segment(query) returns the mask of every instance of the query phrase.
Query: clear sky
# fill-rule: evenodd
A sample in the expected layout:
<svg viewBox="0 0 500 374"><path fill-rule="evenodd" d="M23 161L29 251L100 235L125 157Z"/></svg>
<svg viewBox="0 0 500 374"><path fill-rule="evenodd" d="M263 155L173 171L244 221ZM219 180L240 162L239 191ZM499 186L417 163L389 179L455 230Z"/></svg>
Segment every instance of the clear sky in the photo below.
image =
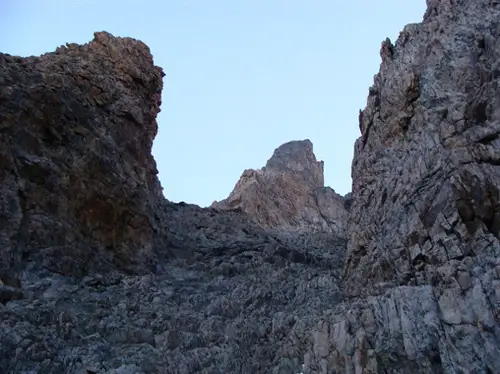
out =
<svg viewBox="0 0 500 374"><path fill-rule="evenodd" d="M291 140L311 139L317 158L325 161L325 183L343 195L351 190L351 163L354 141L359 136L358 111L365 106L368 90L379 67L381 42L388 36L394 41L407 23L420 22L425 10L425 0L350 0L149 0L0 0L0 52L23 56L42 54L68 42L85 43L93 39L93 32L105 30L116 36L131 36L149 45L157 65L165 70L162 111L158 118L159 132L153 147L165 196L172 201L184 201L205 206L228 196L244 169L262 167L277 146Z"/></svg>

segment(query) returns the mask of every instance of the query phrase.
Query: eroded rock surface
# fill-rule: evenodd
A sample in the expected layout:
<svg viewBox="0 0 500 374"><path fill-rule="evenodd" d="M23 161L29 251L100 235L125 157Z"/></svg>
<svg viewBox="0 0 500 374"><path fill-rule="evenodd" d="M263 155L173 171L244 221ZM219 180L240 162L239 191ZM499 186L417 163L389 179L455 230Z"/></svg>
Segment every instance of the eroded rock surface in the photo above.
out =
<svg viewBox="0 0 500 374"><path fill-rule="evenodd" d="M0 54L0 373L211 373L298 373L305 363L304 374L356 373L497 373L500 367L500 195L500 119L499 114L500 2L488 0L430 0L422 23L406 26L395 44L385 40L381 49L382 63L360 118L361 137L355 144L352 196L316 199L323 189L322 164L316 161L310 142L292 142L278 148L264 169L246 172L229 198L207 209L164 201L150 152L160 103L161 75L144 43L99 32L89 45L74 45L40 57L21 58ZM349 212L329 219L327 200Z"/></svg>
<svg viewBox="0 0 500 374"><path fill-rule="evenodd" d="M72 44L39 57L22 58L1 54L0 61L0 373L121 373L155 373L176 374L209 373L299 373L308 344L308 333L324 309L332 309L342 298L339 285L346 245L345 239L329 232L286 232L266 230L242 212L218 211L187 204L171 204L163 198L150 148L158 127L154 119L159 110L162 75L145 44L129 38L117 38L107 33L96 33L93 41L83 46Z"/></svg>
<svg viewBox="0 0 500 374"><path fill-rule="evenodd" d="M153 373L177 374L204 373L298 373L309 342L309 333L323 310L333 308L342 298L338 285L341 276L345 241L329 236L328 248L338 249L330 252L326 248L300 247L294 239L288 243L270 235L238 213L221 213L191 205L167 204L167 221L170 232L168 243L155 273L143 275L126 275L119 271L95 272L82 278L64 276L46 271L24 271L21 278L25 297L0 306L0 370L6 373Z"/></svg>
<svg viewBox="0 0 500 374"><path fill-rule="evenodd" d="M344 289L351 297L348 303L339 306L318 324L309 357L311 373L349 372L364 373L494 373L500 369L500 208L499 204L500 168L500 108L499 104L500 52L500 3L487 0L462 1L429 0L423 23L407 25L394 45L388 39L382 44L380 69L369 92L367 106L360 114L361 137L356 143L353 164L353 199L349 226Z"/></svg>
<svg viewBox="0 0 500 374"><path fill-rule="evenodd" d="M344 199L329 187L324 187L324 161L317 161L313 151L313 143L309 140L286 142L276 149L264 168L257 170L245 170L228 198L220 202L213 202L212 207L224 210L239 210L245 212L263 227L270 229L290 230L307 232L316 231L328 231L345 237L345 225L348 216Z"/></svg>
<svg viewBox="0 0 500 374"><path fill-rule="evenodd" d="M161 101L162 69L155 67L147 45L129 38L115 38L106 33L96 33L93 41L83 46L72 44L39 57L20 58L0 53L0 269L16 270L23 261L34 261L56 272L68 275L83 274L92 269L107 269L109 262L122 269L147 269L153 264L154 250L160 229L155 213L163 200L155 162L151 154L152 143L157 131L156 117Z"/></svg>

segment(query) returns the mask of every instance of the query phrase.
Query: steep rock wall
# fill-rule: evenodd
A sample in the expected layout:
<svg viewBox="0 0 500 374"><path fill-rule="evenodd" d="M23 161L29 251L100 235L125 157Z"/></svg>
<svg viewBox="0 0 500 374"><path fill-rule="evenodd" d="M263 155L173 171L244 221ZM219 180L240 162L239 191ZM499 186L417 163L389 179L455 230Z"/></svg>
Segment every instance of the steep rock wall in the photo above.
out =
<svg viewBox="0 0 500 374"><path fill-rule="evenodd" d="M153 208L163 200L151 148L157 129L156 118L161 102L162 70L154 65L148 47L141 42L128 38L117 38L103 32L96 33L93 41L84 45L69 44L39 57L20 58L0 53L0 241L1 269L15 270L30 261L66 275L84 274L93 267L109 268L109 262L122 269L137 270L151 265L156 232L161 230Z"/></svg>
<svg viewBox="0 0 500 374"><path fill-rule="evenodd" d="M500 3L490 0L429 0L423 23L406 26L397 42L384 41L381 51L382 63L360 117L361 138L356 142L353 164L353 194L339 201L339 206L349 206L348 245L343 284L338 283L343 262L345 226L334 235L328 234L317 248L307 239L274 236L274 228L323 229L306 220L310 198L323 189L322 168L306 144L281 148L262 170L248 172L221 209L206 209L184 204L168 204L163 199L150 149L156 130L155 116L159 110L162 71L155 67L147 47L139 42L98 32L90 45L71 45L41 57L21 58L0 54L0 252L2 263L0 278L0 368L5 372L72 373L90 372L197 373L239 372L246 373L296 373L303 359L306 373L496 373L500 365L499 313L500 301L499 191L500 179L498 90L500 46ZM247 215L223 210L244 210L260 202L270 206L260 227L249 221ZM156 264L156 273L141 277L111 272L115 269L135 271L149 269ZM7 271L26 266L21 281ZM153 259L155 249L175 256ZM315 202L313 218L328 204ZM254 198L248 206L242 205L247 189ZM33 276L31 265L47 270L40 276ZM276 199L291 200L276 209ZM296 195L286 195L289 187ZM92 276L73 278L91 272Z"/></svg>
<svg viewBox="0 0 500 374"><path fill-rule="evenodd" d="M361 136L356 142L352 167L353 183L351 214L348 229L348 251L344 270L345 292L353 298L331 313L318 325L310 355L310 372L330 373L334 370L361 373L494 373L500 368L500 194L500 90L500 4L495 0L427 0L428 7L422 23L407 25L394 45L387 39L381 47L382 63L370 89L366 108L359 114Z"/></svg>
<svg viewBox="0 0 500 374"><path fill-rule="evenodd" d="M0 54L0 373L80 374L85 373L284 373L299 372L310 328L322 311L336 305L343 296L338 288L347 241L328 232L292 236L264 229L242 212L203 209L195 205L169 203L163 197L150 147L157 130L156 115L159 111L163 72L154 65L149 49L139 41L96 32L93 42L83 45L71 44L39 57L22 58ZM322 184L322 164L316 163L306 183L311 190ZM299 172L301 156L287 165ZM306 157L315 156L305 147ZM294 340L284 338L293 333Z"/></svg>

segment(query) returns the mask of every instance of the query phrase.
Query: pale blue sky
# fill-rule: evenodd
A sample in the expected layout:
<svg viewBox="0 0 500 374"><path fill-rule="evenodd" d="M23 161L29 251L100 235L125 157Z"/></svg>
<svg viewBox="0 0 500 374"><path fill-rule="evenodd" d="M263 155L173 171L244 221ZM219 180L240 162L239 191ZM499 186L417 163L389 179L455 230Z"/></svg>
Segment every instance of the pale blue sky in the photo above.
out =
<svg viewBox="0 0 500 374"><path fill-rule="evenodd" d="M405 24L421 21L425 8L425 0L356 0L346 1L324 0L159 0L155 1L109 0L0 0L0 51L20 56L35 55L51 51L67 42L85 43L93 39L93 32L104 30L118 36L131 36L149 45L156 63L165 70L162 111L158 117L159 131L153 149L165 195L169 200L190 202L205 206L228 195L245 168L261 168L277 146L291 140L312 139L317 158L325 161L325 183L343 195L351 190L351 163L354 141L359 136L358 111L365 106L368 89L380 64L379 50L382 41L389 36L394 42Z"/></svg>

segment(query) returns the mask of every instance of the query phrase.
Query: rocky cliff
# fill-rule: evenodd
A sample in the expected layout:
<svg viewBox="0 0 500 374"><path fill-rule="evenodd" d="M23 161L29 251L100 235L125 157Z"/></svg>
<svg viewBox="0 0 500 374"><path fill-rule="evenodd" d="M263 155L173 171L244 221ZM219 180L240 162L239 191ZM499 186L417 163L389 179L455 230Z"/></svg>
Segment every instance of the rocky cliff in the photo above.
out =
<svg viewBox="0 0 500 374"><path fill-rule="evenodd" d="M306 335L321 312L336 305L342 297L339 287L346 242L327 231L294 236L267 231L242 212L218 211L185 204L171 204L163 198L150 148L158 127L155 120L161 101L162 74L144 43L100 32L88 45L69 44L43 56L23 58L0 54L0 357L0 373L217 373L295 372L300 369L307 342ZM296 337L293 341L283 339L293 331Z"/></svg>
<svg viewBox="0 0 500 374"><path fill-rule="evenodd" d="M17 270L23 261L33 261L61 274L85 273L94 268L107 269L109 261L121 269L142 268L146 271L151 265L159 228L155 212L163 200L154 159L151 155L152 143L157 131L156 118L161 102L162 70L154 66L148 46L129 38L114 38L106 33L96 33L93 41L83 46L72 44L39 57L22 58L0 54L0 271Z"/></svg>
<svg viewBox="0 0 500 374"><path fill-rule="evenodd" d="M348 208L347 222L325 214L325 203L314 199L323 188L322 165L315 160L310 141L290 142L278 148L264 169L246 172L228 199L205 210L190 204L173 204L163 199L150 149L157 128L154 115L159 111L162 74L144 43L99 32L90 44L67 46L40 57L21 58L0 54L0 373L241 373L306 374L353 373L498 373L500 366L500 205L499 106L500 2L489 0L430 0L422 23L406 26L395 44L386 39L381 48L382 63L359 119L361 135L355 145L352 195L327 200Z"/></svg>
<svg viewBox="0 0 500 374"><path fill-rule="evenodd" d="M317 161L313 151L313 143L309 140L287 142L276 149L264 168L257 170L245 170L228 198L220 202L214 202L211 207L224 210L239 210L245 212L264 228L308 232L322 231L335 233L340 236L345 236L345 226L348 214L345 205L344 199L329 187L324 187L324 165L322 161Z"/></svg>
<svg viewBox="0 0 500 374"><path fill-rule="evenodd" d="M366 108L359 114L359 124L362 135L356 142L353 164L353 201L348 229L348 247L344 272L345 280L344 289L351 299L325 316L318 325L310 355L310 373L326 373L336 370L361 373L497 373L500 369L500 207L499 203L500 169L500 108L499 104L500 52L500 3L488 0L427 0L428 7L422 23L405 26L394 45L389 39L382 43L380 69L370 89Z"/></svg>

